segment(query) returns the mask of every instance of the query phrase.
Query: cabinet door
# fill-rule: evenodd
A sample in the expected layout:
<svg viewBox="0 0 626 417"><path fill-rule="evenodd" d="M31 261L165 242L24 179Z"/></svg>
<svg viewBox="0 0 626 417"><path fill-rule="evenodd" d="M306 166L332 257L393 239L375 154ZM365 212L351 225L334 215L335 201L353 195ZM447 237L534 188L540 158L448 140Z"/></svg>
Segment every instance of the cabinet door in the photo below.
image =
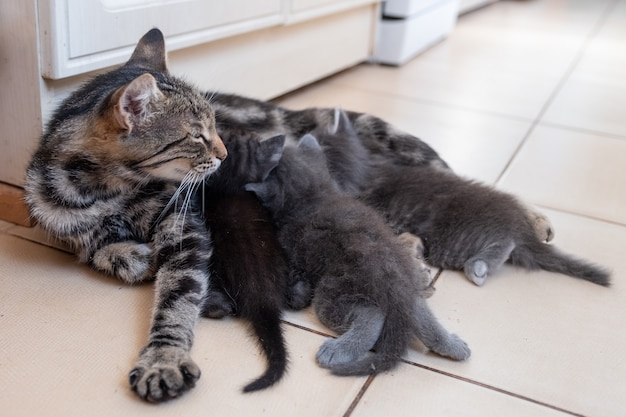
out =
<svg viewBox="0 0 626 417"><path fill-rule="evenodd" d="M128 57L138 39L151 28L158 27L167 35L168 50L173 50L282 23L282 0L67 0L43 0L38 2L40 34L42 47L42 72L45 77L55 79L62 78L124 62Z"/></svg>
<svg viewBox="0 0 626 417"><path fill-rule="evenodd" d="M290 6L289 13L287 17L287 23L293 23L302 21L347 10L368 4L378 3L381 0L290 0Z"/></svg>

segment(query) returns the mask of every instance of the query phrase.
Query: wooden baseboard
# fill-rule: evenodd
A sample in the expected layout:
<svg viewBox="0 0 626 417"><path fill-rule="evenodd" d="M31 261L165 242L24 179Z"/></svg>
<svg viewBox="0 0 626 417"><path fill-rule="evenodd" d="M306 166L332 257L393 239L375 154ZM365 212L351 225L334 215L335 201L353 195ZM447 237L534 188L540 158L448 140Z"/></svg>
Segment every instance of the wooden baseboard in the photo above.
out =
<svg viewBox="0 0 626 417"><path fill-rule="evenodd" d="M30 219L28 208L23 199L24 195L24 189L15 186L0 182L0 220L5 220L20 225L30 227L34 226L34 222Z"/></svg>

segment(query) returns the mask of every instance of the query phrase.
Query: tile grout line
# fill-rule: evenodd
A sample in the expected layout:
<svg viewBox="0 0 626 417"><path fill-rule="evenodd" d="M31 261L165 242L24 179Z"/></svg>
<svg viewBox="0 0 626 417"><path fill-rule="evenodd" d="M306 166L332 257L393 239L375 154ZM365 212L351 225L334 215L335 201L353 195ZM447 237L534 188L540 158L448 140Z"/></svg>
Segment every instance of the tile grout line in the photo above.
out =
<svg viewBox="0 0 626 417"><path fill-rule="evenodd" d="M542 118L548 109L562 89L565 84L569 79L582 58L590 43L603 26L619 0L612 0L606 7L603 13L593 27L576 54L572 62L566 70L555 88L539 111L539 112L532 122L530 127L509 159L507 163L493 184L498 184L509 169L512 163L535 129L539 125Z"/></svg>
<svg viewBox="0 0 626 417"><path fill-rule="evenodd" d="M449 377L484 388L493 391L509 396L557 411L576 417L587 417L583 414L581 414L556 406L519 394L491 385L487 384L464 377L424 365L418 363L403 359L402 362L429 371L445 376Z"/></svg>
<svg viewBox="0 0 626 417"><path fill-rule="evenodd" d="M354 411L354 410L375 378L375 375L369 375L367 379L359 391L346 411L343 415L343 417L350 417Z"/></svg>

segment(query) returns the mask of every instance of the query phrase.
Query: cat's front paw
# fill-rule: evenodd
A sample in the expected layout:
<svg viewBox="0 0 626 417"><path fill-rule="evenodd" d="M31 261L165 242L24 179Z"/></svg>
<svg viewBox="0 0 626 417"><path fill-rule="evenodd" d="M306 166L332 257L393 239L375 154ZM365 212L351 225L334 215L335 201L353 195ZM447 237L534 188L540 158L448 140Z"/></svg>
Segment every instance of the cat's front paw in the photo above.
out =
<svg viewBox="0 0 626 417"><path fill-rule="evenodd" d="M174 347L157 347L145 349L135 367L129 374L129 380L132 390L143 399L150 402L162 402L179 396L194 387L201 374L200 369L191 358L185 349Z"/></svg>
<svg viewBox="0 0 626 417"><path fill-rule="evenodd" d="M144 244L131 241L113 243L103 247L96 251L89 261L91 266L98 270L115 276L127 283L134 284L151 278L150 272L153 259L153 250L148 244Z"/></svg>
<svg viewBox="0 0 626 417"><path fill-rule="evenodd" d="M470 357L471 351L469 347L466 342L461 339L458 335L454 334L450 334L446 339L441 341L435 346L431 347L432 351L442 356L458 361L466 360Z"/></svg>
<svg viewBox="0 0 626 417"><path fill-rule="evenodd" d="M203 316L214 319L219 319L236 313L236 307L233 301L228 298L224 293L218 290L211 290L203 307L202 314Z"/></svg>

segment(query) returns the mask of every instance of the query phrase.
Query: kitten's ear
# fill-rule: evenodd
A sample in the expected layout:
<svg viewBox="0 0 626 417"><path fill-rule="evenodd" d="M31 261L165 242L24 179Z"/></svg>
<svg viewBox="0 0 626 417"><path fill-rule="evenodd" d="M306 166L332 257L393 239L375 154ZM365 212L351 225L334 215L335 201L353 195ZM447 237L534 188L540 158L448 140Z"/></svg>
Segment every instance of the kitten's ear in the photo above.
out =
<svg viewBox="0 0 626 417"><path fill-rule="evenodd" d="M267 190L267 185L264 183L249 183L244 186L245 191L253 192L260 199L262 199Z"/></svg>
<svg viewBox="0 0 626 417"><path fill-rule="evenodd" d="M150 109L151 103L161 98L162 94L157 85L156 79L151 75L147 73L135 78L132 82L116 91L113 96L114 103L113 108L114 118L120 128L130 131L134 125L150 114Z"/></svg>
<svg viewBox="0 0 626 417"><path fill-rule="evenodd" d="M257 160L259 164L259 169L261 177L260 180L263 181L267 178L272 170L278 165L284 151L285 139L285 135L278 135L261 141L260 145L257 150Z"/></svg>
<svg viewBox="0 0 626 417"><path fill-rule="evenodd" d="M352 125L346 112L339 108L335 108L335 117L334 130L332 133L338 134L349 135L355 135L354 129Z"/></svg>
<svg viewBox="0 0 626 417"><path fill-rule="evenodd" d="M312 134L306 134L299 140L298 145L298 149L305 150L309 150L322 151L322 149L317 140Z"/></svg>
<svg viewBox="0 0 626 417"><path fill-rule="evenodd" d="M285 135L279 135L262 140L260 145L257 150L257 156L259 161L269 161L275 164L274 166L276 166L282 156L284 150L285 140Z"/></svg>
<svg viewBox="0 0 626 417"><path fill-rule="evenodd" d="M163 34L159 29L155 28L146 33L139 41L130 59L126 64L126 66L138 66L151 71L156 71L165 73L169 72L167 65L167 56Z"/></svg>

